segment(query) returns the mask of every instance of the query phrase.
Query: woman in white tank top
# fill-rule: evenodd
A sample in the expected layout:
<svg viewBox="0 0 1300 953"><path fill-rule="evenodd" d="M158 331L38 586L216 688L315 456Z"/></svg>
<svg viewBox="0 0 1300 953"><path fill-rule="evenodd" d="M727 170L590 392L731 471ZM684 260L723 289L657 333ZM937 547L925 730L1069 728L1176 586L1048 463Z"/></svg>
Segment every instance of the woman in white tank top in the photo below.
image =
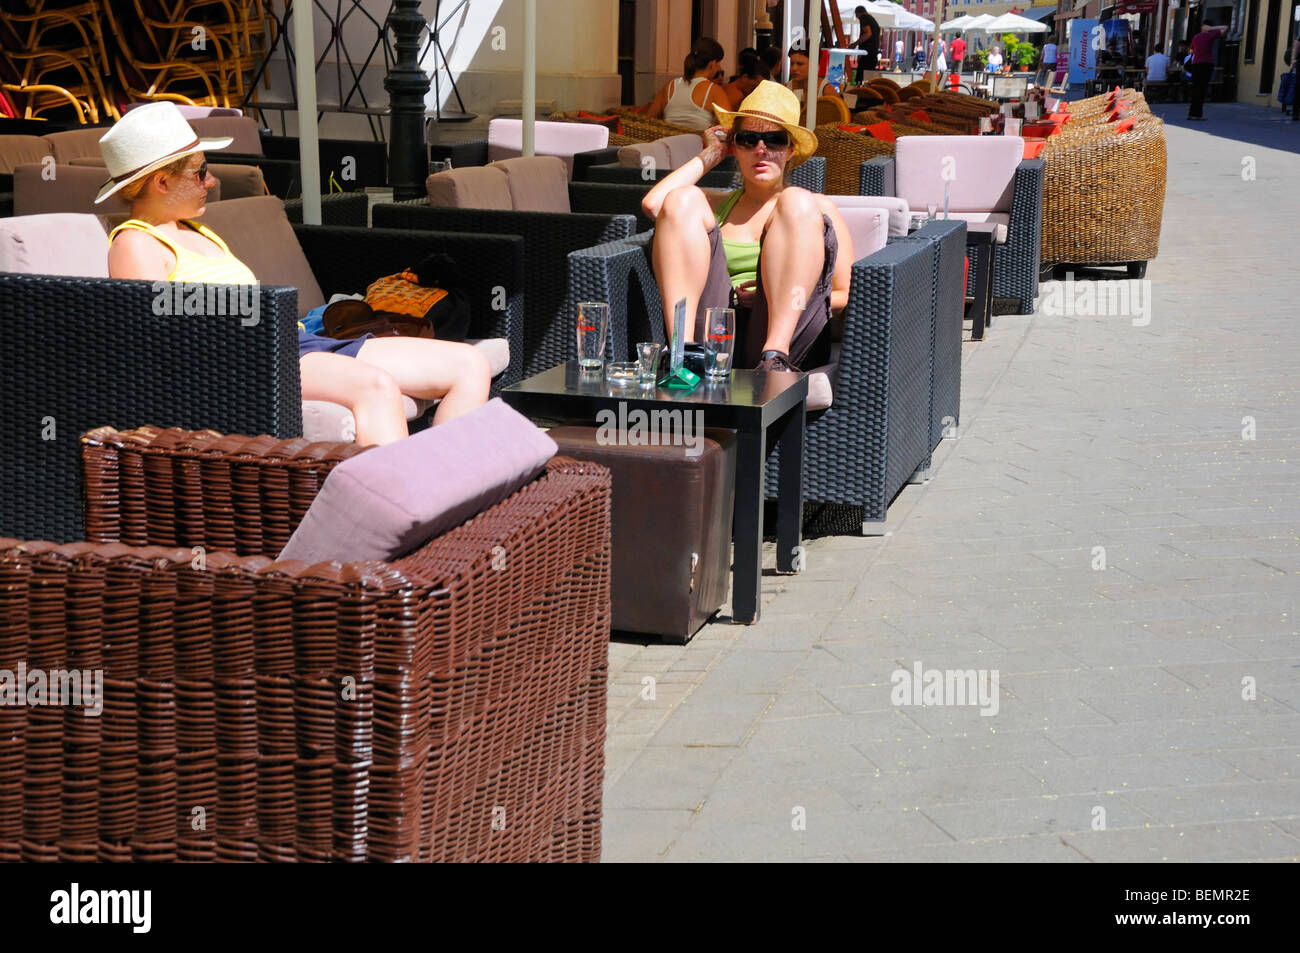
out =
<svg viewBox="0 0 1300 953"><path fill-rule="evenodd" d="M695 42L685 59L682 77L676 78L665 85L647 109L647 115L686 128L703 131L716 123L711 107L715 103L727 108L730 102L724 91L714 80L721 78L721 63L724 53L721 46L710 38L701 38Z"/></svg>

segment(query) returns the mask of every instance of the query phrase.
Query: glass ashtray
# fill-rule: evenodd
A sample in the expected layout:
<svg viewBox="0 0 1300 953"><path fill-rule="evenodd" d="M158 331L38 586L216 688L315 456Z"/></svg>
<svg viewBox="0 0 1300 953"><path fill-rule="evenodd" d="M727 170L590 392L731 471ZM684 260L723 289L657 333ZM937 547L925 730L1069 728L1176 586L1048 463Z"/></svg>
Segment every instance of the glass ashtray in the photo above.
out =
<svg viewBox="0 0 1300 953"><path fill-rule="evenodd" d="M611 362L606 365L606 379L612 383L623 384L639 383L639 364L635 362Z"/></svg>

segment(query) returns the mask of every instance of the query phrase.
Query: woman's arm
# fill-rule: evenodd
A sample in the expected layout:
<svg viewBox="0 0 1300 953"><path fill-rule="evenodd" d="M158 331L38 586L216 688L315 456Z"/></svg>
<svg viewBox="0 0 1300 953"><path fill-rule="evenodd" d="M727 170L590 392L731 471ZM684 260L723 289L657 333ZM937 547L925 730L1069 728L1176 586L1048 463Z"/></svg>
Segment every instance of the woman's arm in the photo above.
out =
<svg viewBox="0 0 1300 953"><path fill-rule="evenodd" d="M663 112L669 97L669 90L674 81L670 81L664 85L648 106L645 114L651 118L662 118Z"/></svg>
<svg viewBox="0 0 1300 953"><path fill-rule="evenodd" d="M696 104L707 111L712 112L712 107L715 103L725 109L733 109L731 99L725 90L715 83L707 81L701 84L694 95L699 96L699 88L704 90L703 98L699 100Z"/></svg>
<svg viewBox="0 0 1300 953"><path fill-rule="evenodd" d="M852 274L852 266L857 256L853 248L851 236L847 225L832 201L825 197L818 199L823 213L829 217L835 230L838 245L838 249L832 277L832 289L830 298L831 310L838 312L845 308L847 304Z"/></svg>
<svg viewBox="0 0 1300 953"><path fill-rule="evenodd" d="M149 280L155 281L166 280L175 266L175 256L163 245L153 237L141 231L124 229L113 240L108 255L108 269L111 278Z"/></svg>
<svg viewBox="0 0 1300 953"><path fill-rule="evenodd" d="M726 153L726 146L729 138L721 126L714 126L702 133L703 148L700 154L692 158L657 183L644 197L641 204L643 212L652 220L656 219L668 194L675 189L696 184L704 174L717 165Z"/></svg>

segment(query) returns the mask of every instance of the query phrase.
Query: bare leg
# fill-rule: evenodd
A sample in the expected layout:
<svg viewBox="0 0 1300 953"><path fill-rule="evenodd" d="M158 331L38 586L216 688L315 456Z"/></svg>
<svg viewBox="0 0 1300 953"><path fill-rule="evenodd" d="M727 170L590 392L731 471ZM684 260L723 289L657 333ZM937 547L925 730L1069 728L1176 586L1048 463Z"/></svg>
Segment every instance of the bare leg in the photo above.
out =
<svg viewBox="0 0 1300 953"><path fill-rule="evenodd" d="M682 298L686 298L686 341L693 341L695 320L701 296L707 281L710 257L709 231L715 223L714 215L707 199L699 188L692 186L675 189L667 195L656 221L651 260L663 303L665 325L671 339L673 305Z"/></svg>
<svg viewBox="0 0 1300 953"><path fill-rule="evenodd" d="M400 392L413 397L431 400L441 399L434 417L434 424L444 423L483 405L487 401L490 388L490 369L487 359L479 349L467 344L418 338L388 338L367 339L358 355L358 360L383 370L394 380Z"/></svg>
<svg viewBox="0 0 1300 953"><path fill-rule="evenodd" d="M822 216L814 196L802 188L787 188L781 192L763 241L761 278L768 307L768 328L763 350L775 350L788 354L796 327L821 274L825 258L825 247Z"/></svg>
<svg viewBox="0 0 1300 953"><path fill-rule="evenodd" d="M328 352L313 352L300 357L301 390L303 399L329 401L344 405L352 411L356 424L356 441L364 445L391 443L408 435L400 390L392 376L379 368L347 356Z"/></svg>

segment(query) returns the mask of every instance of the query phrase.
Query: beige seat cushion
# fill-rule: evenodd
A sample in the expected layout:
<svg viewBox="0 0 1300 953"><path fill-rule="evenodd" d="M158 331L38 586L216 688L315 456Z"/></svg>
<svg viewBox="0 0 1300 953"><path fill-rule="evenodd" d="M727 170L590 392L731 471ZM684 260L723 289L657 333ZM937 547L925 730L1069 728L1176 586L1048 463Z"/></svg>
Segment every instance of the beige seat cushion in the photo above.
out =
<svg viewBox="0 0 1300 953"><path fill-rule="evenodd" d="M534 123L534 156L557 156L564 160L568 174L572 176L573 155L578 152L603 149L608 145L609 129L602 125L583 123L549 122L542 121ZM488 159L492 162L522 156L522 119L495 118L488 123Z"/></svg>
<svg viewBox="0 0 1300 953"><path fill-rule="evenodd" d="M504 170L494 166L481 167L469 167L433 174L427 178L426 185L430 206L446 208L471 208L509 210L512 204L508 182Z"/></svg>
<svg viewBox="0 0 1300 953"><path fill-rule="evenodd" d="M239 164L222 164L212 163L208 168L217 181L217 186L209 194L209 201L223 200L264 195L268 194L263 175L262 170L256 166Z"/></svg>
<svg viewBox="0 0 1300 953"><path fill-rule="evenodd" d="M235 140L225 150L231 152L258 155L263 154L260 135L257 123L251 118L243 115L223 116L189 119L189 124L200 138L213 138L229 136Z"/></svg>
<svg viewBox="0 0 1300 953"><path fill-rule="evenodd" d="M965 221L969 231L993 232L995 244L1004 244L1007 240L1010 218L1010 214L997 212L949 212L951 218Z"/></svg>
<svg viewBox="0 0 1300 953"><path fill-rule="evenodd" d="M632 168L647 169L654 172L673 169L672 159L667 147L661 139L650 143L634 143L621 147L618 152L619 165Z"/></svg>
<svg viewBox="0 0 1300 953"><path fill-rule="evenodd" d="M106 163L101 154L94 156L78 156L70 159L67 164L75 166L106 168Z"/></svg>
<svg viewBox="0 0 1300 953"><path fill-rule="evenodd" d="M536 156L509 159L493 162L490 167L496 167L505 172L513 209L519 211L569 213L570 209L568 186L569 179L567 167L561 158L549 156Z"/></svg>
<svg viewBox="0 0 1300 953"><path fill-rule="evenodd" d="M102 224L95 215L62 213L0 218L0 272L100 278L108 278L108 238Z"/></svg>
<svg viewBox="0 0 1300 953"><path fill-rule="evenodd" d="M910 207L905 199L887 196L845 196L835 195L830 197L839 208L854 207L884 209L888 214L888 236L907 236L910 223Z"/></svg>
<svg viewBox="0 0 1300 953"><path fill-rule="evenodd" d="M98 140L108 132L106 128L91 128L87 129L75 129L43 135L43 137L49 144L57 162L66 164L75 158L101 155Z"/></svg>
<svg viewBox="0 0 1300 953"><path fill-rule="evenodd" d="M682 134L662 138L657 141L666 148L670 159L670 168L675 170L683 165L692 158L700 154L703 148L702 138L698 135L688 134Z"/></svg>
<svg viewBox="0 0 1300 953"><path fill-rule="evenodd" d="M54 155L51 144L43 137L24 135L0 135L0 174L11 175L17 166L30 163L40 163L45 157Z"/></svg>
<svg viewBox="0 0 1300 953"><path fill-rule="evenodd" d="M112 197L99 206L93 201L108 177L104 166L49 164L23 164L14 170L14 215L30 215L69 212L90 214L123 208L125 203ZM220 190L218 186L209 192L210 201L220 200Z"/></svg>
<svg viewBox="0 0 1300 953"><path fill-rule="evenodd" d="M299 244L284 209L283 201L275 196L265 195L210 203L201 221L225 241L234 255L247 264L263 285L288 285L298 289L298 311L300 316L325 302L321 289Z"/></svg>

